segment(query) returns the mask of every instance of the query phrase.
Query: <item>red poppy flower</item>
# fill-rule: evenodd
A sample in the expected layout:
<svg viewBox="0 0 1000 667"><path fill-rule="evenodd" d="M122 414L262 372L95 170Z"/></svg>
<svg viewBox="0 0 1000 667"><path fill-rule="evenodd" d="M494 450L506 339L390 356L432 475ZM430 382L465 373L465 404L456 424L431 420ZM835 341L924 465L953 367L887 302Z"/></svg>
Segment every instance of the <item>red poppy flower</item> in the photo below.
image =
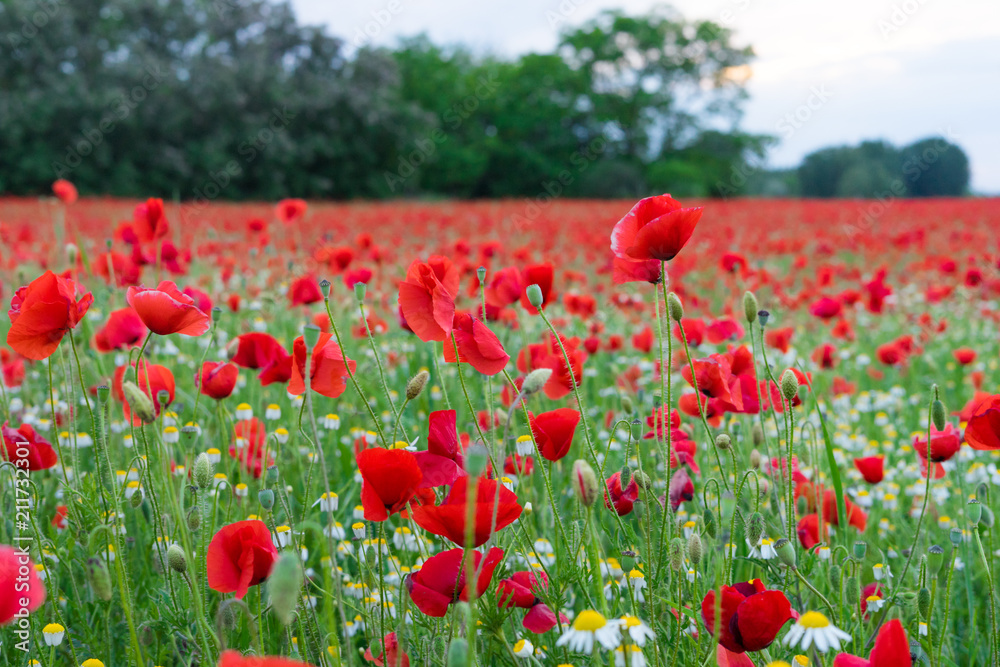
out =
<svg viewBox="0 0 1000 667"><path fill-rule="evenodd" d="M513 476L530 476L533 472L533 458L530 456L522 456L516 453L506 457L504 464L504 473Z"/></svg>
<svg viewBox="0 0 1000 667"><path fill-rule="evenodd" d="M901 623L898 619L892 619L884 624L879 631L868 659L864 659L856 656L844 653L838 655L834 658L833 667L912 667L912 661L908 639Z"/></svg>
<svg viewBox="0 0 1000 667"><path fill-rule="evenodd" d="M920 457L936 463L940 463L951 459L959 450L961 446L961 435L952 423L948 423L943 431L938 431L936 427L931 424L930 433L930 446L928 451L927 435L925 434L915 436L912 445Z"/></svg>
<svg viewBox="0 0 1000 667"><path fill-rule="evenodd" d="M840 520L835 491L831 490L826 490L823 496L823 518L825 522L831 525L836 526L840 525ZM864 510L845 497L844 502L849 525L854 527L860 532L864 532L867 525L867 515Z"/></svg>
<svg viewBox="0 0 1000 667"><path fill-rule="evenodd" d="M140 266L129 256L113 251L109 251L94 257L91 262L91 269L94 274L103 279L106 283L110 283L113 272L116 285L120 287L138 284L140 276Z"/></svg>
<svg viewBox="0 0 1000 667"><path fill-rule="evenodd" d="M346 388L347 377L356 370L356 362L345 357L336 342L329 333L320 333L317 343L312 350L310 373L312 391L331 398L339 397ZM303 337L299 336L293 343L293 360L291 376L287 391L295 396L305 392L304 378L306 357L306 345Z"/></svg>
<svg viewBox="0 0 1000 667"><path fill-rule="evenodd" d="M34 360L46 359L54 353L66 333L80 322L93 302L93 296L81 285L72 280L58 276L49 270L26 286L19 288L12 298L8 314L11 324L7 337L7 344L22 356Z"/></svg>
<svg viewBox="0 0 1000 667"><path fill-rule="evenodd" d="M106 353L118 350L126 350L130 348L140 346L148 333L148 329L134 310L128 306L111 312L106 323L94 334L93 345L99 352Z"/></svg>
<svg viewBox="0 0 1000 667"><path fill-rule="evenodd" d="M160 391L166 391L168 396L167 405L174 401L175 393L175 380L171 371L164 366L148 363L141 359L136 367L136 384L153 402L155 414L159 415L161 407L158 397ZM123 403L123 411L126 419L132 419L131 407L125 399L122 387L125 374L125 366L116 368L113 380L113 390L116 398ZM133 421L137 426L140 422L138 416Z"/></svg>
<svg viewBox="0 0 1000 667"><path fill-rule="evenodd" d="M977 359L977 353L973 350L969 348L958 348L953 351L953 355L957 362L963 366L971 364Z"/></svg>
<svg viewBox="0 0 1000 667"><path fill-rule="evenodd" d="M282 657L262 656L244 656L237 651L227 650L222 653L217 667L312 667L310 664L303 662Z"/></svg>
<svg viewBox="0 0 1000 667"><path fill-rule="evenodd" d="M783 353L787 353L791 346L791 340L795 332L794 326L785 328L770 328L766 330L765 337L765 341L767 345Z"/></svg>
<svg viewBox="0 0 1000 667"><path fill-rule="evenodd" d="M264 459L267 441L266 427L260 419L253 417L251 419L238 421L234 426L233 444L230 445L229 452L230 456L238 459L247 471L256 479L261 478L264 468L273 464L273 458L269 456L265 465ZM237 448L237 439L241 446Z"/></svg>
<svg viewBox="0 0 1000 667"><path fill-rule="evenodd" d="M861 473L866 482L873 485L881 482L884 477L884 456L869 456L871 457L857 458L854 459L855 466Z"/></svg>
<svg viewBox="0 0 1000 667"><path fill-rule="evenodd" d="M275 212L278 219L285 224L290 224L304 217L308 207L307 203L301 199L282 199L276 206Z"/></svg>
<svg viewBox="0 0 1000 667"><path fill-rule="evenodd" d="M210 542L207 553L206 574L209 587L218 592L225 593L234 592L237 599L242 599L246 594L249 587L257 585L267 579L278 556L278 552L273 542L267 525L262 520L245 520L226 525L216 533Z"/></svg>
<svg viewBox="0 0 1000 667"><path fill-rule="evenodd" d="M661 262L654 259L638 261L631 261L615 256L612 261L612 282L617 285L633 282L644 282L657 285L661 279Z"/></svg>
<svg viewBox="0 0 1000 667"><path fill-rule="evenodd" d="M23 359L20 355L5 348L0 350L0 372L2 372L2 381L6 387L19 387L23 382L26 372Z"/></svg>
<svg viewBox="0 0 1000 667"><path fill-rule="evenodd" d="M569 339L559 334L559 339L562 343L570 362L569 367L556 339L550 335L546 337L544 343L529 345L519 353L517 364L518 370L525 373L542 368L547 368L554 371L543 388L546 395L550 400L559 400L573 391L573 383L580 385L583 375L583 365L587 358L587 353L578 347L581 342L576 338Z"/></svg>
<svg viewBox="0 0 1000 667"><path fill-rule="evenodd" d="M382 642L383 652L377 656L373 656L370 645L364 655L365 660L374 664L378 667L409 667L409 659L407 654L401 651L396 633L392 632L385 635Z"/></svg>
<svg viewBox="0 0 1000 667"><path fill-rule="evenodd" d="M325 300L317 282L314 276L305 276L295 280L291 285L288 291L288 297L293 305L307 305Z"/></svg>
<svg viewBox="0 0 1000 667"><path fill-rule="evenodd" d="M465 474L463 467L463 457L459 444L456 425L456 410L438 410L430 413L428 420L427 450L413 453L422 474L421 488L430 488L438 486L451 486L457 478Z"/></svg>
<svg viewBox="0 0 1000 667"><path fill-rule="evenodd" d="M842 305L838 300L828 297L822 297L813 303L810 307L810 314L824 320L829 320L841 314L842 310Z"/></svg>
<svg viewBox="0 0 1000 667"><path fill-rule="evenodd" d="M728 650L737 653L762 650L770 646L785 623L792 618L790 603L782 591L768 590L758 578L750 582L738 583L733 586L722 586L719 638L719 643ZM702 602L702 619L709 633L715 633L715 590L710 590Z"/></svg>
<svg viewBox="0 0 1000 667"><path fill-rule="evenodd" d="M825 535L822 541L820 537L819 520L818 514L811 513L799 520L797 524L797 535L801 544L804 549L810 549L826 539ZM824 524L824 533L827 533L827 524Z"/></svg>
<svg viewBox="0 0 1000 667"><path fill-rule="evenodd" d="M490 538L495 506L496 508L496 521L495 532L498 532L516 520L521 514L523 509L514 493L495 480L480 477L476 484L476 500L474 510L473 547L479 547ZM466 509L469 477L459 477L451 488L449 494L440 505L423 505L412 509L411 514L417 524L433 534L445 537L458 545L465 546L466 524ZM495 499L499 486L499 503L495 505Z"/></svg>
<svg viewBox="0 0 1000 667"><path fill-rule="evenodd" d="M616 472L606 480L605 504L608 509L614 509L621 517L630 514L634 508L634 504L638 498L638 486L634 476L630 481L628 485L623 489L621 482L621 472Z"/></svg>
<svg viewBox="0 0 1000 667"><path fill-rule="evenodd" d="M72 204L76 202L78 198L78 192L76 188L70 181L63 179L57 179L52 185L53 192L57 198L65 204Z"/></svg>
<svg viewBox="0 0 1000 667"><path fill-rule="evenodd" d="M196 376L196 382L199 386L202 394L218 400L229 397L235 388L239 372L239 368L233 363L207 361L203 363L201 373Z"/></svg>
<svg viewBox="0 0 1000 667"><path fill-rule="evenodd" d="M651 260L670 261L675 257L689 240L702 215L703 208L684 208L668 194L641 199L615 226L611 235L611 248L615 255L621 259L633 261Z"/></svg>
<svg viewBox="0 0 1000 667"><path fill-rule="evenodd" d="M452 329L455 316L455 298L459 288L457 272L453 272L450 260L435 256L426 263L414 262L408 267L406 280L399 282L398 306L408 328L424 342L446 340Z"/></svg>
<svg viewBox="0 0 1000 667"><path fill-rule="evenodd" d="M550 263L525 267L521 273L521 285L520 298L521 306L528 312L533 315L538 313L538 309L531 305L527 297L526 288L531 285L536 285L540 288L543 300L541 308L544 310L553 299L557 298L553 289L554 275L553 267Z"/></svg>
<svg viewBox="0 0 1000 667"><path fill-rule="evenodd" d="M468 564L464 559L464 549L456 548L436 554L423 563L421 567L406 580L408 592L413 603L426 615L439 618L445 616L451 604L461 601L468 601L470 597L469 583L466 578ZM479 574L475 587L475 597L479 598L488 589L495 569L500 562L504 553L502 549L493 547L485 556L477 551L472 551L473 565Z"/></svg>
<svg viewBox="0 0 1000 667"><path fill-rule="evenodd" d="M713 354L706 358L693 360L693 365L698 391L705 396L719 400L726 409L735 412L743 411L743 391L739 377L733 374L729 359L725 355ZM694 387L690 365L685 365L682 370L682 375L689 384Z"/></svg>
<svg viewBox="0 0 1000 667"><path fill-rule="evenodd" d="M57 464L58 457L51 444L35 432L31 424L23 424L15 430L9 427L6 421L1 428L3 446L0 450L0 459L10 461L18 468L34 472L51 468Z"/></svg>
<svg viewBox="0 0 1000 667"><path fill-rule="evenodd" d="M993 395L980 402L968 423L965 430L965 441L975 450L1000 450L1000 395Z"/></svg>
<svg viewBox="0 0 1000 667"><path fill-rule="evenodd" d="M18 618L24 608L31 612L41 607L45 600L46 590L27 552L15 547L0 545L0 626L6 625ZM27 576L20 574L23 569L27 570Z"/></svg>
<svg viewBox="0 0 1000 667"><path fill-rule="evenodd" d="M149 330L160 335L168 335L176 333L189 336L200 336L210 328L210 317L196 306L192 298L178 290L177 285L170 281L163 281L154 289L133 286L128 288L126 301L135 311Z"/></svg>
<svg viewBox="0 0 1000 667"><path fill-rule="evenodd" d="M456 363L455 347L458 347L458 361L468 363L482 374L492 376L502 372L510 358L497 337L485 324L466 313L455 313L451 334L454 338L454 343L451 339L445 340L443 348L445 362Z"/></svg>
<svg viewBox="0 0 1000 667"><path fill-rule="evenodd" d="M132 227L139 240L143 243L148 243L164 237L169 233L169 225L165 217L163 200L159 198L150 198L144 203L137 204L133 212L133 223Z"/></svg>
<svg viewBox="0 0 1000 667"><path fill-rule="evenodd" d="M832 344L824 343L815 349L811 357L814 362L822 369L833 369L836 365L837 361L836 354L836 349Z"/></svg>
<svg viewBox="0 0 1000 667"><path fill-rule="evenodd" d="M529 424L535 441L542 456L551 461L557 461L566 456L570 449L577 425L580 419L580 412L566 407L535 415L529 411Z"/></svg>
<svg viewBox="0 0 1000 667"><path fill-rule="evenodd" d="M515 267L508 267L493 273L491 280L486 290L486 296L487 304L499 308L503 308L519 301L523 287L522 287L520 271Z"/></svg>
<svg viewBox="0 0 1000 667"><path fill-rule="evenodd" d="M266 386L272 383L283 383L290 380L292 372L292 357L274 337L266 333L260 332L254 332L238 336L228 349L228 353L231 361L241 367L251 369L261 369L258 378L262 386Z"/></svg>
<svg viewBox="0 0 1000 667"><path fill-rule="evenodd" d="M391 515L401 511L414 496L422 480L422 472L415 456L410 452L403 450L389 450L382 448L369 448L357 454L357 463L363 479L361 497L365 519L371 521L385 521Z"/></svg>
<svg viewBox="0 0 1000 667"><path fill-rule="evenodd" d="M548 579L544 572L536 572L525 571L513 574L510 578L500 581L496 593L499 608L508 608L515 607L529 610L522 622L524 628L536 634L543 634L555 627L559 620L551 609L539 599L536 593L546 590L548 586ZM560 616L564 623L568 623L568 618L561 614Z"/></svg>

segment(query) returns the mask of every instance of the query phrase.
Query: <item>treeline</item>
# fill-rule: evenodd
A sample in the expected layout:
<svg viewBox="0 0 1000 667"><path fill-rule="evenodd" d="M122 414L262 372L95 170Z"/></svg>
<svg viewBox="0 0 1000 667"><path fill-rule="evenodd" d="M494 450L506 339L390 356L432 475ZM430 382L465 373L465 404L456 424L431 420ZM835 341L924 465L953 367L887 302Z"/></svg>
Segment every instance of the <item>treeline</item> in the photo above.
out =
<svg viewBox="0 0 1000 667"><path fill-rule="evenodd" d="M737 127L753 50L734 44L730 31L710 21L689 21L666 6L639 17L608 11L585 25L565 29L554 52L507 59L479 55L461 47L440 47L422 36L403 41L394 48L356 48L321 28L300 25L287 3L264 0L5 0L0 13L0 194L43 195L57 177L72 180L83 194L178 197L183 199L370 198L408 196L480 197L541 196L627 197L668 190L679 196L727 196L743 194L807 194L810 173L837 171L833 195L852 194L872 169L839 155L809 160L797 174L772 174L758 168L775 138L743 132ZM895 178L904 163L885 162L884 173Z"/></svg>

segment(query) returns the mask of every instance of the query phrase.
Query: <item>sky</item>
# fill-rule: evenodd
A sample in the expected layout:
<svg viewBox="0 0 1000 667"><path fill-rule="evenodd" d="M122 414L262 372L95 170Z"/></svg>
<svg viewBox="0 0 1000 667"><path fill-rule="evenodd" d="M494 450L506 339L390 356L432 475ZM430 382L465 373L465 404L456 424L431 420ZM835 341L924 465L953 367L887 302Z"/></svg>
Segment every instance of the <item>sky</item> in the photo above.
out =
<svg viewBox="0 0 1000 667"><path fill-rule="evenodd" d="M769 167L793 167L811 151L831 145L854 144L864 139L885 138L899 146L931 135L942 135L963 147L971 160L973 192L1000 195L1000 1L991 0L839 0L835 3L812 0L677 0L672 3L688 19L711 19L734 30L736 45L752 45L755 51L742 130L776 135L781 141L769 154ZM425 32L438 44L464 44L479 52L508 56L553 50L561 29L578 25L611 8L641 14L659 3L648 0L290 0L302 22L327 26L330 32L356 44L394 45L399 38Z"/></svg>

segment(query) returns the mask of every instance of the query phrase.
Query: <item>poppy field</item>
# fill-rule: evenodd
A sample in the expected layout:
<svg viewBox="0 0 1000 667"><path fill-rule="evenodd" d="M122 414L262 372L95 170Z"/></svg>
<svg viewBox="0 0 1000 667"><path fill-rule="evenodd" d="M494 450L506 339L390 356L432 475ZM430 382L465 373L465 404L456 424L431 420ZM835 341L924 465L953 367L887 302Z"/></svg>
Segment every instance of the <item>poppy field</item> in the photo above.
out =
<svg viewBox="0 0 1000 667"><path fill-rule="evenodd" d="M0 200L0 295L9 312L0 328L2 437L0 452L0 664L56 666L389 667L504 665L943 667L999 664L995 517L1000 508L1000 201L991 199L678 201L666 194L636 201L531 200L358 203L282 202L250 204L79 199L71 183L58 181L52 198Z"/></svg>

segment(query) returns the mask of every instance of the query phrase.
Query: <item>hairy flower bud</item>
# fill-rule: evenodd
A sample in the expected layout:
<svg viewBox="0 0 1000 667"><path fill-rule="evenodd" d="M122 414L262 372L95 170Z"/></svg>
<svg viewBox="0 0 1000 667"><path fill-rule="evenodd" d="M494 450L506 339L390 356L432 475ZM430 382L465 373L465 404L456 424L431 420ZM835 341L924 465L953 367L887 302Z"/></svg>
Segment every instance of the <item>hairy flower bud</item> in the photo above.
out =
<svg viewBox="0 0 1000 667"><path fill-rule="evenodd" d="M527 375L524 380L522 386L521 391L525 396L529 396L541 391L553 373L552 369L546 368L534 370Z"/></svg>
<svg viewBox="0 0 1000 667"><path fill-rule="evenodd" d="M763 534L765 529L765 522L764 518L760 512L755 512L750 515L745 524L745 536L752 546L756 546Z"/></svg>
<svg viewBox="0 0 1000 667"><path fill-rule="evenodd" d="M270 596L272 611L282 625L287 626L292 622L303 584L304 576L298 555L292 551L287 551L282 554L274 565L268 580L268 589Z"/></svg>
<svg viewBox="0 0 1000 667"><path fill-rule="evenodd" d="M759 307L756 296L751 291L746 291L743 297L743 304L745 317L748 323L751 324L756 321Z"/></svg>
<svg viewBox="0 0 1000 667"><path fill-rule="evenodd" d="M130 503L132 508L139 508L142 504L144 497L144 493L140 487L135 489L130 499Z"/></svg>
<svg viewBox="0 0 1000 667"><path fill-rule="evenodd" d="M674 292L670 292L667 297L667 308L669 315L672 320L680 322L684 315L684 311L682 303L679 297Z"/></svg>
<svg viewBox="0 0 1000 667"><path fill-rule="evenodd" d="M718 523L714 512L710 509L706 509L703 515L703 521L706 533L713 539L717 537L718 527Z"/></svg>
<svg viewBox="0 0 1000 667"><path fill-rule="evenodd" d="M155 421L156 415L155 408L149 396L144 392L133 382L129 381L124 381L122 387L122 389L125 399L129 406L133 415L137 416L143 423L148 424Z"/></svg>
<svg viewBox="0 0 1000 667"><path fill-rule="evenodd" d="M167 555L167 560L170 568L179 573L183 573L186 572L188 565L186 555L181 546L174 544L168 548Z"/></svg>
<svg viewBox="0 0 1000 667"><path fill-rule="evenodd" d="M849 576L845 583L844 590L845 602L850 605L855 605L859 603L861 591L860 584L858 578L854 576Z"/></svg>
<svg viewBox="0 0 1000 667"><path fill-rule="evenodd" d="M716 437L715 442L715 446L720 450L725 451L729 449L731 445L731 440L729 434L721 433Z"/></svg>
<svg viewBox="0 0 1000 667"><path fill-rule="evenodd" d="M88 581L95 595L102 600L109 601L112 596L112 587L110 575L103 559L94 557L87 560L87 567Z"/></svg>
<svg viewBox="0 0 1000 667"><path fill-rule="evenodd" d="M684 565L685 546L683 540L679 537L674 537L671 541L669 547L669 560L670 566L673 571L678 572L682 570Z"/></svg>
<svg viewBox="0 0 1000 667"><path fill-rule="evenodd" d="M842 570L841 566L833 563L828 570L828 580L831 587L838 590L841 584Z"/></svg>
<svg viewBox="0 0 1000 667"><path fill-rule="evenodd" d="M687 548L688 557L691 563L695 566L699 564L703 555L703 545L700 536L697 532L693 532L688 539Z"/></svg>
<svg viewBox="0 0 1000 667"><path fill-rule="evenodd" d="M933 401L931 409L931 420L936 429L940 431L946 429L946 410L942 401L937 399Z"/></svg>
<svg viewBox="0 0 1000 667"><path fill-rule="evenodd" d="M192 507L188 512L186 518L188 526L191 531L196 531L199 529L201 521L201 515L197 507Z"/></svg>
<svg viewBox="0 0 1000 667"><path fill-rule="evenodd" d="M650 478L644 471L634 471L632 478L638 487L645 490L652 490L652 483Z"/></svg>
<svg viewBox="0 0 1000 667"><path fill-rule="evenodd" d="M591 466L584 459L577 459L573 464L571 481L577 498L584 506L588 507L592 506L597 499L599 489L596 474Z"/></svg>
<svg viewBox="0 0 1000 667"><path fill-rule="evenodd" d="M463 638L457 637L452 640L448 649L448 653L446 663L446 667L463 667L467 664L468 648L468 642Z"/></svg>
<svg viewBox="0 0 1000 667"><path fill-rule="evenodd" d="M621 403L623 411L627 414L631 415L634 411L634 406L632 398L624 394L621 398Z"/></svg>
<svg viewBox="0 0 1000 667"><path fill-rule="evenodd" d="M203 452L196 459L194 465L193 475L195 483L200 490L208 489L212 484L214 471L214 467L209 458L208 454Z"/></svg>
<svg viewBox="0 0 1000 667"><path fill-rule="evenodd" d="M430 375L427 370L422 370L408 381L406 388L406 399L410 401L415 400L423 391L429 381Z"/></svg>
<svg viewBox="0 0 1000 667"><path fill-rule="evenodd" d="M782 374L780 382L782 395L786 401L790 401L795 397L798 392L799 386L798 378L792 370L788 369Z"/></svg>
<svg viewBox="0 0 1000 667"><path fill-rule="evenodd" d="M918 591L917 598L917 607L922 619L929 620L929 615L931 603L931 593L929 589L924 587Z"/></svg>
<svg viewBox="0 0 1000 667"><path fill-rule="evenodd" d="M750 457L750 462L751 468L755 470L759 470L761 466L762 462L762 454L756 449L752 449Z"/></svg>

